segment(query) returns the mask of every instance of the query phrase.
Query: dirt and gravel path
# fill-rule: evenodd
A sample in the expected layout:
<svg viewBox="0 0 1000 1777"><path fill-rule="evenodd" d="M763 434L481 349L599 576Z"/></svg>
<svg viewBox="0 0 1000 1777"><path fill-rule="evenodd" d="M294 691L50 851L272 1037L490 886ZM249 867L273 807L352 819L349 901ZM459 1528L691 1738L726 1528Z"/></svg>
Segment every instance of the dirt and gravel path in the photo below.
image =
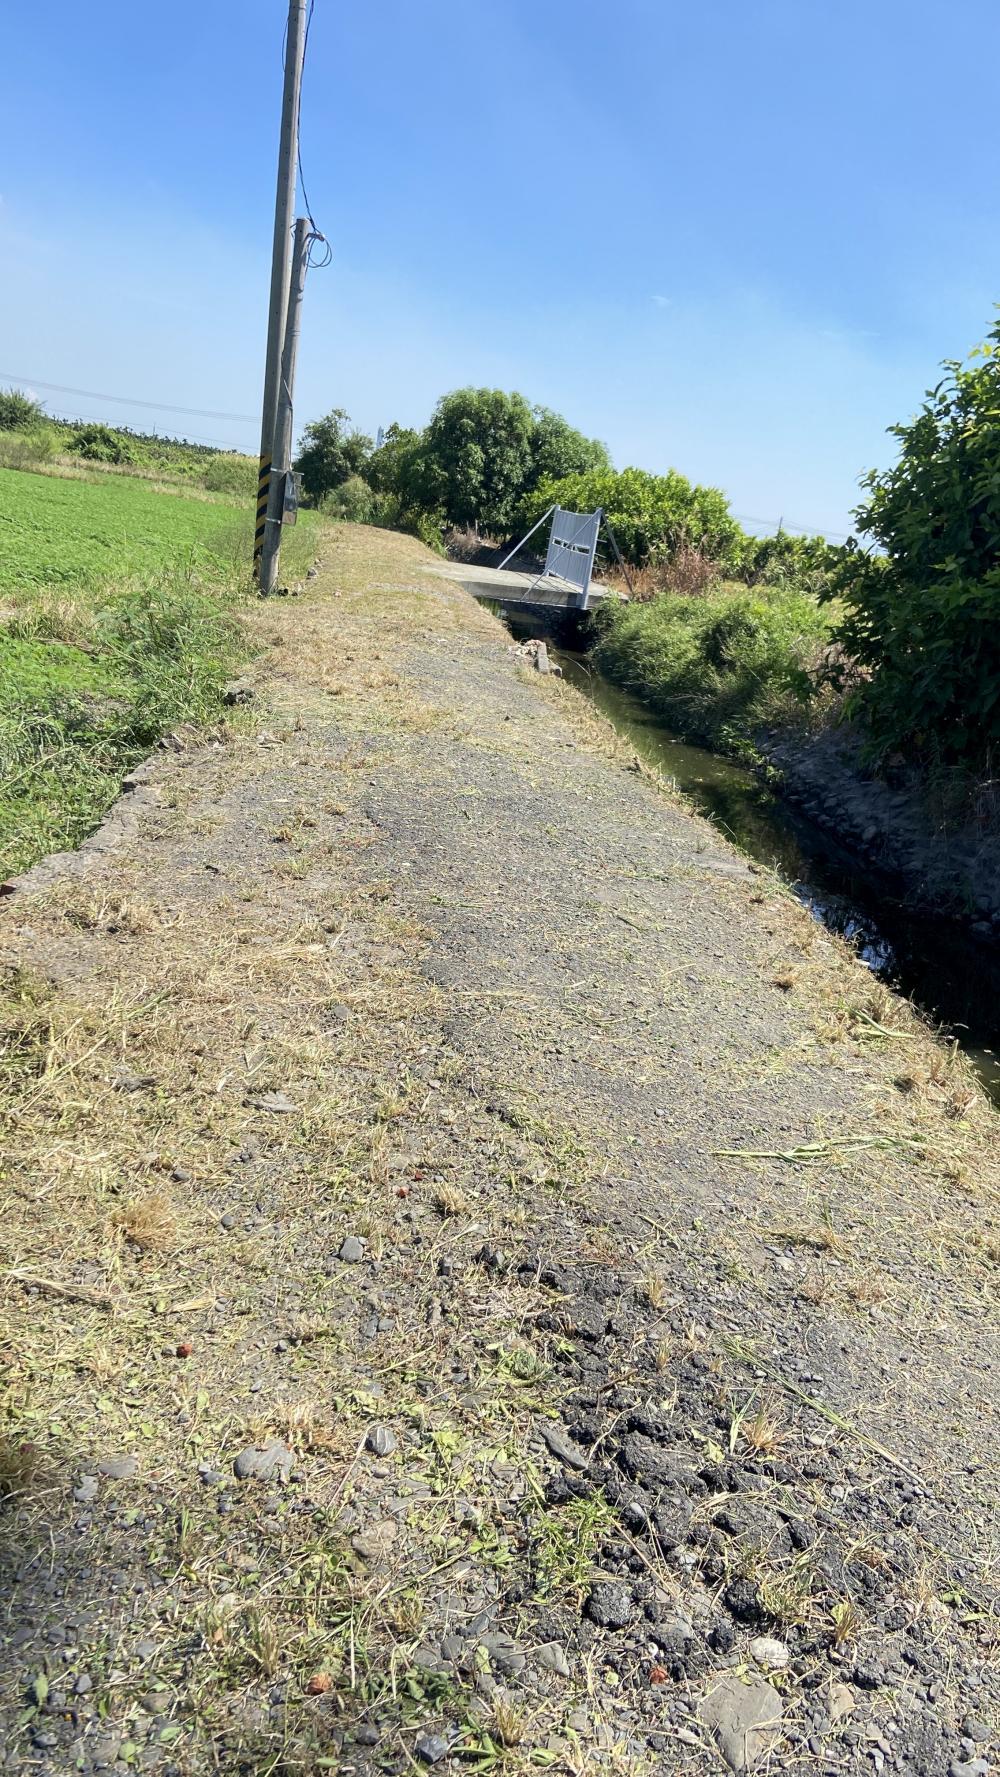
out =
<svg viewBox="0 0 1000 1777"><path fill-rule="evenodd" d="M455 1770L877 1772L984 1777L997 1750L997 1121L963 1067L772 881L650 780L572 691L524 671L499 624L441 579L410 539L339 526L304 597L262 610L256 699L212 745L176 736L121 813L111 843L40 871L3 904L3 1423L0 1453L4 1770L188 1773Z"/></svg>

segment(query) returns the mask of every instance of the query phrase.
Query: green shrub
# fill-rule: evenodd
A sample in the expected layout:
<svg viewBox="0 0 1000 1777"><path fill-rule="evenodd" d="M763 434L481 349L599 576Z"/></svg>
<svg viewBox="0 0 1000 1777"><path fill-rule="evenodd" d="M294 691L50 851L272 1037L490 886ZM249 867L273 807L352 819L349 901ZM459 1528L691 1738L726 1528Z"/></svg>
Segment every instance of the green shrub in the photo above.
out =
<svg viewBox="0 0 1000 1777"><path fill-rule="evenodd" d="M516 527L525 533L552 503L577 511L604 509L625 559L638 566L665 560L680 546L692 546L722 563L744 535L730 514L725 496L716 489L696 486L674 470L660 477L632 467L619 472L609 469L578 474L556 480L545 477L519 507Z"/></svg>
<svg viewBox="0 0 1000 1777"><path fill-rule="evenodd" d="M398 493L374 491L361 476L353 476L325 496L321 503L321 511L324 516L335 520L367 524L382 528L403 531L413 535L438 552L442 551L443 514L406 504Z"/></svg>
<svg viewBox="0 0 1000 1777"><path fill-rule="evenodd" d="M257 487L258 477L258 464L255 458L235 453L220 453L206 459L203 464L199 464L197 472L204 488L208 491L230 494L252 501Z"/></svg>
<svg viewBox="0 0 1000 1777"><path fill-rule="evenodd" d="M351 475L345 481L325 495L320 503L320 509L325 516L338 520L360 523L371 523L376 500L373 490L360 475Z"/></svg>
<svg viewBox="0 0 1000 1777"><path fill-rule="evenodd" d="M890 429L900 444L899 460L889 471L867 475L868 502L855 514L859 525L881 554L849 553L833 590L844 602L838 638L862 675L846 706L866 717L875 753L915 745L929 757L976 759L1000 742L1000 321L967 366L951 360L914 421Z"/></svg>
<svg viewBox="0 0 1000 1777"><path fill-rule="evenodd" d="M0 433L0 467L16 470L28 470L35 469L54 458L62 442L57 427L42 424L23 431L15 430Z"/></svg>
<svg viewBox="0 0 1000 1777"><path fill-rule="evenodd" d="M610 468L607 450L599 441L587 439L551 410L532 406L520 393L468 386L441 397L425 431L416 438L392 428L379 458L391 443L390 464L396 478L389 482L382 463L374 470L380 483L398 493L408 509L443 515L444 523L459 527L474 525L492 534L506 534L514 523L518 505L542 478Z"/></svg>
<svg viewBox="0 0 1000 1777"><path fill-rule="evenodd" d="M684 735L739 751L752 749L755 731L790 720L798 714L811 689L806 667L828 635L828 626L814 599L792 588L776 588L752 592L729 585L692 599L665 594L643 603L625 604L609 601L599 608L594 661L609 678L631 689Z"/></svg>
<svg viewBox="0 0 1000 1777"><path fill-rule="evenodd" d="M492 532L507 532L518 503L542 477L610 467L606 446L575 431L558 413L530 405L521 394L472 387L453 391L440 400L423 432L391 424L374 451L369 438L351 429L347 415L340 408L306 428L295 465L303 472L305 493L314 504L355 475L387 502L382 511L393 516L378 521L409 530L439 547L443 525L475 525ZM336 515L340 509L335 501L325 509Z"/></svg>
<svg viewBox="0 0 1000 1777"><path fill-rule="evenodd" d="M41 405L18 389L12 387L0 391L0 432L11 431L27 431L38 427L43 418Z"/></svg>
<svg viewBox="0 0 1000 1777"><path fill-rule="evenodd" d="M72 647L54 648L38 641L16 639L0 634L0 874L15 874L49 849L75 845L101 817L117 791L122 767L113 776L108 768L112 750L104 729L104 715L115 689L108 674L87 655Z"/></svg>
<svg viewBox="0 0 1000 1777"><path fill-rule="evenodd" d="M767 537L742 536L728 552L727 568L730 574L750 585L794 585L818 596L830 585L844 558L845 549L827 543L823 537L794 536L782 531Z"/></svg>
<svg viewBox="0 0 1000 1777"><path fill-rule="evenodd" d="M223 687L248 648L241 613L248 586L253 513L155 489L125 473L85 479L0 473L0 502L11 547L0 553L0 600L6 608L0 630L0 878L24 868L48 850L78 844L119 793L122 775L178 722L218 718ZM307 512L283 538L283 565L290 580L302 574L315 553L319 520Z"/></svg>
<svg viewBox="0 0 1000 1777"><path fill-rule="evenodd" d="M443 536L445 520L442 510L422 510L418 506L407 504L398 493L374 491L372 495L371 505L365 522L377 527L398 530L415 536L438 554L444 552Z"/></svg>
<svg viewBox="0 0 1000 1777"><path fill-rule="evenodd" d="M125 435L99 423L92 423L75 428L70 436L68 447L73 453L91 461L115 464L133 464L136 460L136 453L132 444Z"/></svg>
<svg viewBox="0 0 1000 1777"><path fill-rule="evenodd" d="M130 589L112 598L99 614L96 629L99 644L118 680L134 689L117 719L119 745L145 750L176 720L201 720L218 708L220 693L239 656L241 631L236 614L176 575Z"/></svg>

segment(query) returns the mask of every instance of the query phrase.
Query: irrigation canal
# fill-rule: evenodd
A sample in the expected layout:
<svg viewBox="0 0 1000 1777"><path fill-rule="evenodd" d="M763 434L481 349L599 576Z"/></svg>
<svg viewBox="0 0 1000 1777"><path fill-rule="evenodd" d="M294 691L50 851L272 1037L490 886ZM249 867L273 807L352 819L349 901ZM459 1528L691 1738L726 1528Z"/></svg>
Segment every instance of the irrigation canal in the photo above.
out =
<svg viewBox="0 0 1000 1777"><path fill-rule="evenodd" d="M571 682L607 717L643 760L674 781L696 807L749 856L776 869L816 919L848 940L873 972L908 998L959 1041L993 1100L1000 1105L1000 958L953 925L914 913L892 899L886 887L871 870L762 783L752 771L704 747L682 740L635 696L609 682L577 651L549 640L549 652ZM518 641L539 633L538 615L503 610L499 612Z"/></svg>

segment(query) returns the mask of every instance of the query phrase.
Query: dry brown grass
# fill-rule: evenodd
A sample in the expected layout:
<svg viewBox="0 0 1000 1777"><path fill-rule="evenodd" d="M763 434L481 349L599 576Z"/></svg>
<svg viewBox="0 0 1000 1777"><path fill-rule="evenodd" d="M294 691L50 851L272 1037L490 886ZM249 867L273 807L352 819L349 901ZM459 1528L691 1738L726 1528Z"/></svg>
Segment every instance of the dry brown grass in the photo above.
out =
<svg viewBox="0 0 1000 1777"><path fill-rule="evenodd" d="M316 1451L327 1451L339 1448L343 1439L335 1426L330 1424L319 1404L308 1400L301 1400L290 1404L284 1408L279 1417L278 1429L290 1448L300 1454Z"/></svg>
<svg viewBox="0 0 1000 1777"><path fill-rule="evenodd" d="M832 1608L830 1614L832 1625L832 1638L834 1646L838 1648L857 1640L864 1626L864 1618L852 1599L844 1598L836 1603Z"/></svg>
<svg viewBox="0 0 1000 1777"><path fill-rule="evenodd" d="M90 1349L81 1353L77 1363L82 1373L92 1375L100 1384L105 1385L118 1379L121 1375L125 1365L124 1352L115 1349L108 1341L100 1341Z"/></svg>
<svg viewBox="0 0 1000 1777"><path fill-rule="evenodd" d="M771 977L772 985L784 992L790 992L797 984L800 978L798 972L792 969L779 970L779 971Z"/></svg>
<svg viewBox="0 0 1000 1777"><path fill-rule="evenodd" d="M894 1292L894 1282L886 1275L873 1270L861 1273L843 1284L843 1295L847 1302L859 1308L867 1308L879 1306L888 1300Z"/></svg>
<svg viewBox="0 0 1000 1777"><path fill-rule="evenodd" d="M822 1271L811 1270L799 1285L796 1292L800 1299L815 1306L820 1306L833 1300L836 1294L831 1283Z"/></svg>
<svg viewBox="0 0 1000 1777"><path fill-rule="evenodd" d="M498 1698L493 1702L491 1719L493 1732L502 1747L509 1749L513 1749L521 1745L525 1737L526 1726L523 1714L510 1700Z"/></svg>
<svg viewBox="0 0 1000 1777"><path fill-rule="evenodd" d="M450 527L443 538L448 559L464 563L497 566L511 547L498 538L469 525ZM531 557L529 551L518 557L517 566L525 565Z"/></svg>
<svg viewBox="0 0 1000 1777"><path fill-rule="evenodd" d="M131 937L147 936L155 931L161 920L155 908L140 899L115 893L88 893L74 887L65 892L62 898L63 915L67 922L85 931L104 932L114 936Z"/></svg>
<svg viewBox="0 0 1000 1777"><path fill-rule="evenodd" d="M442 1217L449 1218L467 1215L470 1210L470 1203L466 1193L459 1188L442 1182L435 1189L433 1198L434 1206Z"/></svg>
<svg viewBox="0 0 1000 1777"><path fill-rule="evenodd" d="M650 1274L642 1280L639 1286L639 1298L650 1308L655 1311L662 1309L669 1299L669 1290L663 1278L658 1274Z"/></svg>
<svg viewBox="0 0 1000 1777"><path fill-rule="evenodd" d="M927 1622L933 1630L940 1631L947 1623L949 1614L948 1607L940 1597L941 1583L940 1578L928 1560L920 1563L909 1580L904 1583L902 1590L911 1603L914 1619Z"/></svg>
<svg viewBox="0 0 1000 1777"><path fill-rule="evenodd" d="M628 580L616 564L601 568L599 574L600 581L631 597L637 602L647 602L666 593L672 593L680 597L702 597L720 583L719 563L694 544L681 544L674 551L669 561L628 568Z"/></svg>
<svg viewBox="0 0 1000 1777"><path fill-rule="evenodd" d="M171 1202L162 1192L146 1192L130 1200L114 1212L111 1219L114 1227L120 1234L143 1252L165 1252L173 1246L177 1237L178 1223L176 1212Z"/></svg>
<svg viewBox="0 0 1000 1777"><path fill-rule="evenodd" d="M768 1236L794 1248L804 1248L841 1257L848 1252L847 1244L826 1218L813 1223L776 1225L764 1230Z"/></svg>
<svg viewBox="0 0 1000 1777"><path fill-rule="evenodd" d="M19 1438L9 1434L0 1434L0 1501L11 1502L29 1493L42 1482L46 1471L44 1454L31 1440Z"/></svg>
<svg viewBox="0 0 1000 1777"><path fill-rule="evenodd" d="M775 1405L769 1402L763 1404L753 1413L742 1420L740 1429L743 1442L756 1455L774 1455L781 1449L786 1440L786 1434Z"/></svg>
<svg viewBox="0 0 1000 1777"><path fill-rule="evenodd" d="M307 1345L331 1336L334 1330L326 1316L318 1313L304 1313L293 1318L289 1325L287 1336L290 1342L297 1345Z"/></svg>

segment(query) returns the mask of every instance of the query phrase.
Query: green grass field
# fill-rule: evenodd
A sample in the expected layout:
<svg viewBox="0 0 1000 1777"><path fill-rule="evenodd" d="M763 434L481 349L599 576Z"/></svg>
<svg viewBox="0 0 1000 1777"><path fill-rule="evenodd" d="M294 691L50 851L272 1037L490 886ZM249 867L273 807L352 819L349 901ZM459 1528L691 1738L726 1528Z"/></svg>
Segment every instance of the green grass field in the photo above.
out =
<svg viewBox="0 0 1000 1777"><path fill-rule="evenodd" d="M249 650L241 608L249 597L252 518L248 505L153 489L146 481L121 475L91 481L0 469L0 877L16 874L50 850L74 847L96 825L119 792L123 775L174 725L218 718L223 686ZM318 518L304 513L297 527L284 533L282 579L299 578L316 552Z"/></svg>
<svg viewBox="0 0 1000 1777"><path fill-rule="evenodd" d="M32 587L96 588L111 581L185 565L228 571L248 544L249 509L242 515L231 503L157 491L141 480L122 475L98 481L67 479L0 469L0 594L21 596Z"/></svg>

